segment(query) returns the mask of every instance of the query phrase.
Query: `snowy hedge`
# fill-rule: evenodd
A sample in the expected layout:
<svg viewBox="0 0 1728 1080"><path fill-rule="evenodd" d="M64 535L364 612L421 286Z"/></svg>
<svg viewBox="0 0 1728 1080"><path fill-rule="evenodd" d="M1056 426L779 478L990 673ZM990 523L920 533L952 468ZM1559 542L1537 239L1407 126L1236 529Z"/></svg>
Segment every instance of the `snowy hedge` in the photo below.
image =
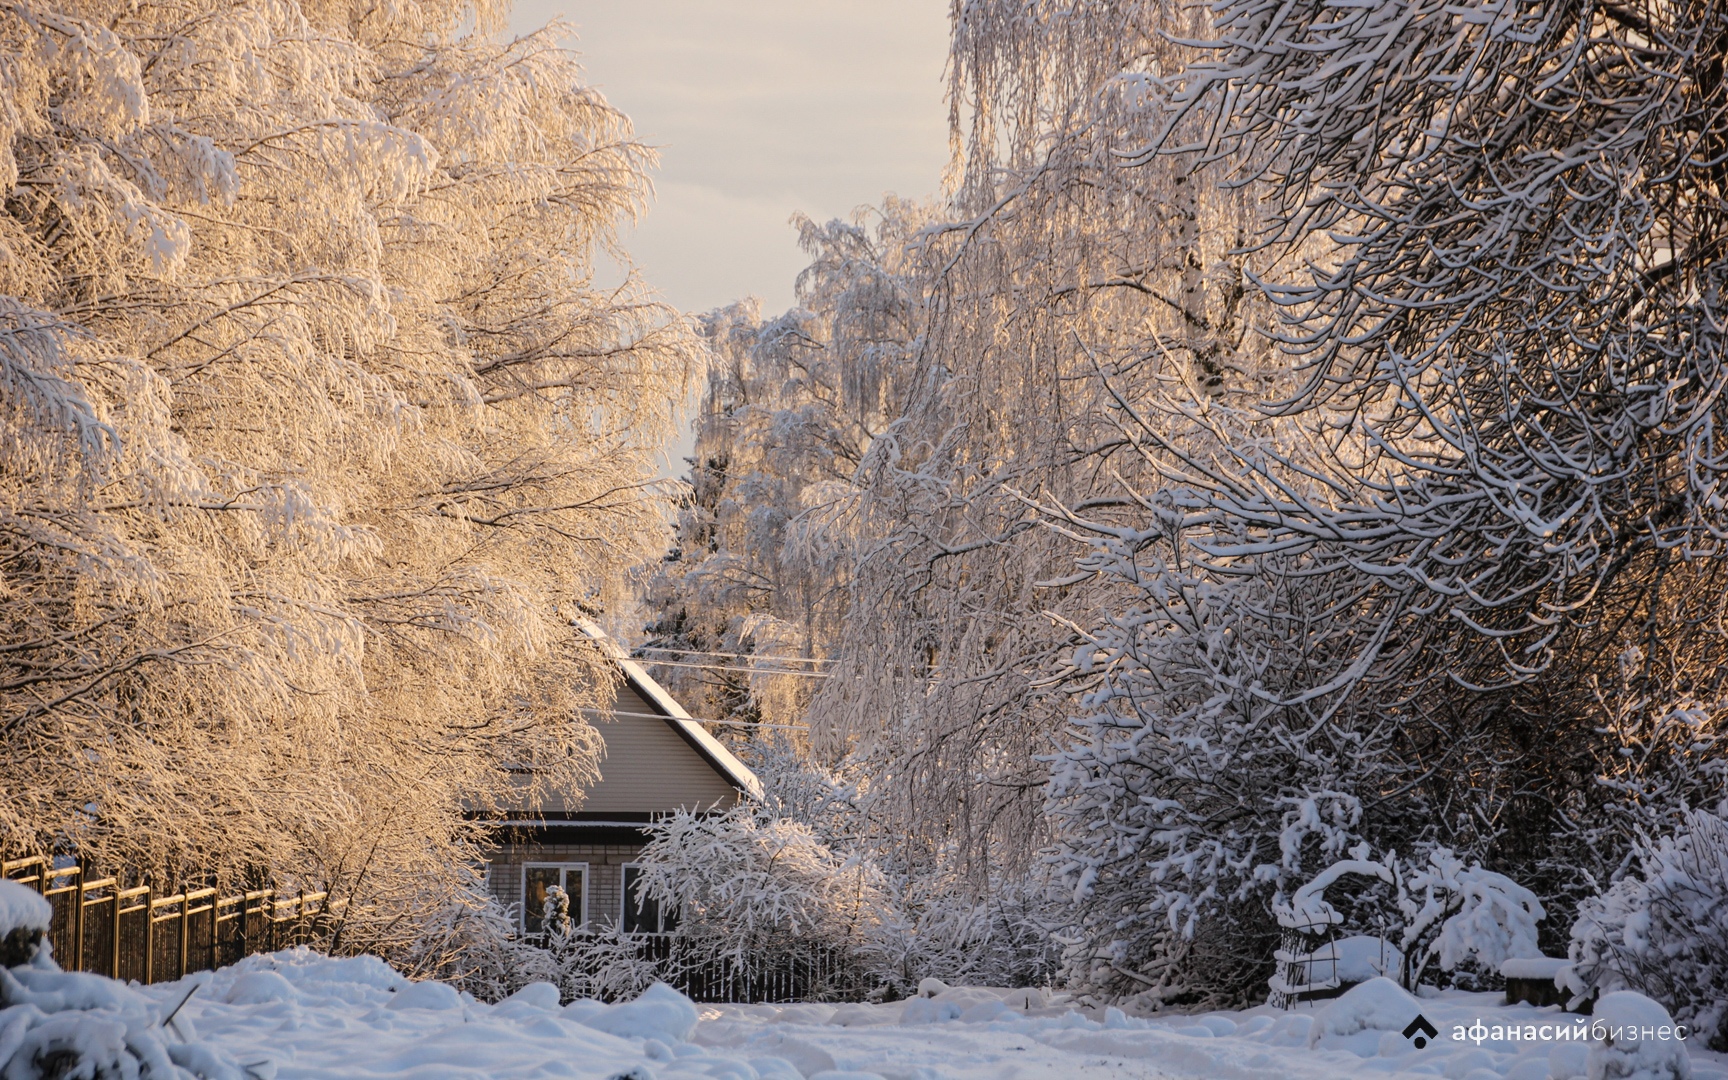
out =
<svg viewBox="0 0 1728 1080"><path fill-rule="evenodd" d="M1728 1050L1728 822L1721 814L1699 811L1688 814L1674 834L1639 844L1636 868L1600 895L1584 902L1572 931L1571 956L1578 986L1607 991L1634 989L1667 1005L1676 1020L1698 1031L1714 1049Z"/></svg>

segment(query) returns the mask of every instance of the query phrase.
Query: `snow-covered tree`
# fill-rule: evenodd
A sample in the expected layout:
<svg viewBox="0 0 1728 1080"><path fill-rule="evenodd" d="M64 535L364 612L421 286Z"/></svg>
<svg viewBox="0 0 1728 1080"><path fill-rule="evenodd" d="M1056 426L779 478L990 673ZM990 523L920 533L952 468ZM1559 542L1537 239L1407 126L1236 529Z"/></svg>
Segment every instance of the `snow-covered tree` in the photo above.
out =
<svg viewBox="0 0 1728 1080"><path fill-rule="evenodd" d="M1240 247L1285 358L1252 410L1134 387L1102 350L1100 370L1145 468L1119 485L1127 511L1058 491L1041 501L1044 517L1094 548L1083 564L1137 594L1122 613L1078 627L1086 638L1068 681L1084 694L1083 742L1067 754L1055 790L1063 848L1100 950L1118 973L1138 956L1180 966L1212 986L1229 965L1180 959L1206 935L1206 918L1158 931L1149 915L1211 906L1220 941L1238 941L1225 902L1254 904L1255 872L1281 802L1339 790L1363 804L1359 829L1381 847L1440 842L1547 872L1560 889L1627 850L1608 790L1657 792L1713 746L1722 633L1695 598L1721 595L1719 470L1713 443L1721 375L1719 201L1724 89L1712 65L1725 39L1717 7L1460 9L1413 3L1271 6L1246 1L1209 7L1215 26L1185 35L1195 53L1147 55L1120 67L1115 86L1144 88L1140 147L1120 147L1124 160L1220 166L1266 208ZM1640 646L1624 726L1603 703L1633 647ZM1029 4L1014 17L1041 28L1055 13ZM1120 874L1120 890L1103 890L1092 869ZM1118 39L1096 39L1090 55L1112 58ZM1016 40L1011 19L990 32L994 44Z"/></svg>
<svg viewBox="0 0 1728 1080"><path fill-rule="evenodd" d="M508 765L532 762L534 782L573 787L592 774L598 741L574 711L609 699L607 668L569 627L578 604L601 603L664 536L652 465L696 354L689 333L633 279L609 292L591 286L591 256L643 203L651 155L581 75L552 30L509 42L496 35L503 7L462 3L47 2L0 9L0 407L7 413L0 445L0 721L6 733L0 847L75 853L104 866L244 876L264 870L353 900L346 944L406 948L416 921L474 882L465 810L497 805Z"/></svg>
<svg viewBox="0 0 1728 1080"><path fill-rule="evenodd" d="M798 279L799 305L783 315L764 319L753 300L713 312L701 324L712 354L690 473L691 491L680 516L677 542L650 591L656 612L644 658L709 664L708 669L665 667L656 672L702 716L753 722L802 719L821 665L774 658L827 658L841 635L853 557L847 523L857 467L877 437L900 412L915 332L916 297L908 277L908 243L926 211L890 198L878 212L824 225L801 219L801 243L813 261Z"/></svg>
<svg viewBox="0 0 1728 1080"><path fill-rule="evenodd" d="M905 409L875 443L859 469L852 597L835 673L811 705L819 744L844 747L885 781L904 861L949 876L961 897L1033 872L1048 835L1042 806L1048 755L1058 750L1069 699L1051 675L1074 643L1075 626L1093 626L1123 604L1114 584L1074 572L1073 541L1042 526L1034 500L1119 502L1116 473L1140 474L1145 467L1115 421L1101 369L1135 390L1156 386L1195 402L1253 392L1260 381L1241 268L1226 252L1250 219L1240 203L1185 167L1123 168L1114 150L1139 138L1141 89L1117 76L1172 54L1156 8L1144 5L1040 5L980 3L957 7L950 92L959 155L947 220L929 225L917 239L922 320Z"/></svg>
<svg viewBox="0 0 1728 1080"><path fill-rule="evenodd" d="M1722 171L1728 158L1728 94L1718 69L1728 32L1720 3L1560 7L1391 0L1366 6L976 1L955 6L950 98L957 150L948 205L909 241L904 389L815 536L847 590L831 673L808 704L816 748L873 779L869 807L906 871L960 899L1052 869L1073 899L1072 977L1105 995L1225 1001L1256 994L1270 965L1273 905L1346 849L1455 852L1459 865L1529 884L1528 894L1483 886L1473 911L1528 951L1533 911L1592 894L1626 870L1639 828L1656 835L1719 791L1724 687L1722 456Z"/></svg>

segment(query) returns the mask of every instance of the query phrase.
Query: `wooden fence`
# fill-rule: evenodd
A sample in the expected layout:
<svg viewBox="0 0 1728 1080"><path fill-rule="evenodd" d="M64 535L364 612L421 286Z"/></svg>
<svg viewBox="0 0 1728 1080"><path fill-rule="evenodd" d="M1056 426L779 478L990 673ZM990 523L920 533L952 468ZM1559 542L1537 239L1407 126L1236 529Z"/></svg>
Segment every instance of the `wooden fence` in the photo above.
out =
<svg viewBox="0 0 1728 1080"><path fill-rule="evenodd" d="M45 856L0 861L0 875L36 889L54 907L49 936L55 958L65 971L88 971L143 983L178 979L193 971L216 969L247 955L297 945L326 943L336 930L345 900L331 902L324 892L281 895L271 888L221 896L214 887L183 888L168 895L157 895L149 884L125 888L116 876L88 878L80 865L57 867Z"/></svg>

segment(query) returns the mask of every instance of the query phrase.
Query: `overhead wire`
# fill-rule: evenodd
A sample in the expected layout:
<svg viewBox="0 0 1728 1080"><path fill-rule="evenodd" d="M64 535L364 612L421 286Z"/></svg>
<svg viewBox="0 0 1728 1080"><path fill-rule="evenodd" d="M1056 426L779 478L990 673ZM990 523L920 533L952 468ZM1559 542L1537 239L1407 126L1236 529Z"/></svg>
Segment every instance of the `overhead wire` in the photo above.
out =
<svg viewBox="0 0 1728 1080"><path fill-rule="evenodd" d="M617 709L609 710L594 708L585 708L581 711L607 716L618 716L664 720L669 719L687 719L697 723L739 727L802 730L809 730L809 725L801 724L788 724L731 720L708 719L696 717L680 718L666 716L662 714Z"/></svg>
<svg viewBox="0 0 1728 1080"><path fill-rule="evenodd" d="M668 653L692 656L711 656L779 663L791 663L796 662L816 664L830 664L835 662L833 658L780 656L765 654L749 654L704 650L683 649L670 647L650 646L642 646L641 651L647 653ZM633 657L640 661L646 657Z"/></svg>
<svg viewBox="0 0 1728 1080"><path fill-rule="evenodd" d="M779 670L748 666L713 664L703 664L679 661L656 660L644 657L630 657L633 662L647 665L752 674L785 675L815 678L833 678L833 673L790 669Z"/></svg>

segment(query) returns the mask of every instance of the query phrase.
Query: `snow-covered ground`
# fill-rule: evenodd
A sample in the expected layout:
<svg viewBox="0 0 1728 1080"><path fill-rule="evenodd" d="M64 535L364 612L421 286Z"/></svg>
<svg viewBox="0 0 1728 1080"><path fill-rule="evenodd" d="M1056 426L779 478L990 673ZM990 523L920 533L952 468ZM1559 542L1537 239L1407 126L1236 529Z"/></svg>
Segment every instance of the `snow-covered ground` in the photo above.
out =
<svg viewBox="0 0 1728 1080"><path fill-rule="evenodd" d="M0 976L0 1078L15 1080L44 1076L55 1038L98 1059L108 1046L117 1065L85 1071L87 1077L157 1080L162 1056L119 1053L124 1046L156 1044L172 1059L174 1080L292 1080L318 1078L445 1080L574 1077L596 1080L868 1080L1032 1080L1036 1078L1238 1078L1314 1080L1402 1075L1474 1080L1686 1077L1728 1080L1728 1060L1691 1042L1659 1041L1639 1048L1541 1037L1543 1027L1589 1023L1555 1010L1502 1006L1497 995L1451 993L1415 1001L1384 980L1319 1006L1145 1019L1074 1009L1035 990L946 989L911 1001L877 1005L696 1006L663 986L621 1006L582 1001L560 1008L554 988L540 983L497 1005L480 1004L438 983L411 983L372 957L337 959L298 951L251 957L232 967L150 987L126 986L98 977L19 967ZM1604 1005L1614 1022L1661 1024L1646 999ZM1401 1033L1419 1011L1439 1033L1423 1048ZM1513 1024L1538 1038L1490 1038ZM1480 1040L1454 1036L1481 1022Z"/></svg>

